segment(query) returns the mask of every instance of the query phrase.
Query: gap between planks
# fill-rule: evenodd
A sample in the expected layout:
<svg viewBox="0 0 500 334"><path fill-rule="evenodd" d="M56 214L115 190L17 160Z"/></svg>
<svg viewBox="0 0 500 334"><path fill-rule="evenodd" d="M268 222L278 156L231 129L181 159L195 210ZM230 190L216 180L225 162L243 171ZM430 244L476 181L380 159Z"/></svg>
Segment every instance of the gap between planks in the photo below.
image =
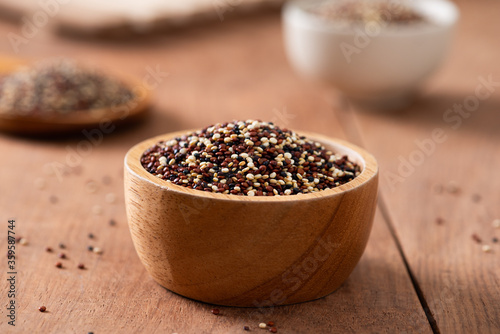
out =
<svg viewBox="0 0 500 334"><path fill-rule="evenodd" d="M377 205L384 221L387 226L399 252L413 287L429 323L430 327L434 334L441 334L440 330L427 301L418 281L411 268L398 237L389 213L388 207L385 200L382 192L379 187L378 203ZM328 101L341 127L344 131L348 140L363 148L365 147L361 129L352 108L346 98L342 95L334 96L334 100Z"/></svg>

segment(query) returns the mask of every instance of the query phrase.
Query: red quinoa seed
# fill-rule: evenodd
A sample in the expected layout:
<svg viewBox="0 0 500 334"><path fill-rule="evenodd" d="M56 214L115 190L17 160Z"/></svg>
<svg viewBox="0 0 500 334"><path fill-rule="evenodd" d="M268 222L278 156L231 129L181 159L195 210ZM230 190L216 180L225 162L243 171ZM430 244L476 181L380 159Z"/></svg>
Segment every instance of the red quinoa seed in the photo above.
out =
<svg viewBox="0 0 500 334"><path fill-rule="evenodd" d="M141 158L141 164L148 172L163 180L180 186L202 191L243 196L283 196L305 194L333 188L351 181L361 173L361 168L345 156L332 152L319 143L291 131L277 127L272 123L248 120L213 125L198 131L168 140L159 142L146 150Z"/></svg>

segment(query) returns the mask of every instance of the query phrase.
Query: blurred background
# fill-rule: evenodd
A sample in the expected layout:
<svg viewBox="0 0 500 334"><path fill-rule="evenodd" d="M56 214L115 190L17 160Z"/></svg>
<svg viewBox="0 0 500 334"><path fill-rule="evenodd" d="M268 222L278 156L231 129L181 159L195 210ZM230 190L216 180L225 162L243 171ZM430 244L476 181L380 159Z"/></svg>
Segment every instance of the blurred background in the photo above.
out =
<svg viewBox="0 0 500 334"><path fill-rule="evenodd" d="M233 332L248 322L250 310L224 310L232 316L215 319L206 316L207 306L167 293L147 276L134 251L127 227L123 196L123 158L128 149L140 141L161 134L237 119L259 119L299 131L310 131L347 140L366 148L377 158L380 166L379 205L371 239L363 258L343 288L319 302L277 309L272 314L289 333L307 333L312 327L322 333L341 332L500 332L499 206L500 198L500 47L499 0L453 1L461 12L446 57L430 78L420 83L414 102L396 111L378 110L354 106L337 88L308 80L291 67L285 54L281 10L284 1L246 0L124 1L70 0L0 0L0 70L7 74L19 62L28 63L52 57L68 57L120 76L134 77L137 86L152 96L147 116L109 131L92 132L93 126L59 137L0 134L1 169L0 184L2 220L13 217L19 222L17 232L30 239L30 248L20 248L25 282L21 283L24 324L31 331L68 332L67 322L82 330L99 328L106 332L116 330L113 321L102 323L102 317L126 319L130 332L142 330L180 332ZM85 277L68 271L54 279L52 258L38 256L34 250L64 242L72 244L73 258L85 262L90 269ZM56 312L44 323L33 313L42 301L75 312ZM85 250L88 232L94 233L105 254L97 261ZM115 228L108 225L110 219L117 222Z"/></svg>

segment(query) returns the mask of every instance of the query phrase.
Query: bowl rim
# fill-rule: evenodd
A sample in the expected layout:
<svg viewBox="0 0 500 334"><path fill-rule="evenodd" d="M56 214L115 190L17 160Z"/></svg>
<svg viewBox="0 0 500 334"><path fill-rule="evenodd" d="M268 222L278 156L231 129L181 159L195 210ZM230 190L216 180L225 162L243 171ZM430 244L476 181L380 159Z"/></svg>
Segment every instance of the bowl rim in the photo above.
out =
<svg viewBox="0 0 500 334"><path fill-rule="evenodd" d="M358 24L348 27L342 26L332 20L323 19L305 9L303 4L312 2L305 0L290 0L284 4L282 10L283 22L287 24L291 24L299 26L303 29L308 29L319 32L332 33L339 35L349 36L354 35L359 33L359 29L363 29L364 25ZM413 25L399 27L396 29L387 29L381 28L380 32L376 36L413 36L418 35L433 34L439 31L455 26L460 16L460 12L456 4L448 0L423 0L415 1L409 0L408 3L412 8L422 8L426 6L429 8L434 4L438 3L447 7L449 17L446 23L441 22L438 24L426 25L424 30L420 24L418 29L414 29ZM318 2L323 0L316 0ZM385 0L379 0L382 2Z"/></svg>
<svg viewBox="0 0 500 334"><path fill-rule="evenodd" d="M352 180L344 184L337 187L306 194L282 196L240 196L228 194L215 193L198 190L180 186L159 178L150 173L141 165L140 160L146 149L161 141L170 139L196 131L197 130L183 130L164 134L147 139L133 146L126 154L124 160L124 172L167 191L172 191L177 193L205 199L242 202L298 202L298 201L319 199L332 196L336 196L353 190L368 183L374 178L378 178L378 165L376 160L372 155L362 148L347 141L311 132L301 131L293 131L312 140L317 141L329 148L340 148L340 151L348 152L352 155L357 156L358 162L364 165L360 174Z"/></svg>

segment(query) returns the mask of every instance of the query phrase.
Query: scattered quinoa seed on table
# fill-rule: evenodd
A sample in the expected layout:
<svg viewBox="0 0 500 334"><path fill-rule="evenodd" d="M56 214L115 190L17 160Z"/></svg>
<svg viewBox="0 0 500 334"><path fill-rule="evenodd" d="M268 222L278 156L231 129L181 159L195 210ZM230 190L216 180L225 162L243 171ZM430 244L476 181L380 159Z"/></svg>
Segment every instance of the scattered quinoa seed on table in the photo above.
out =
<svg viewBox="0 0 500 334"><path fill-rule="evenodd" d="M471 234L473 235L471 236L473 240L477 243L481 243L482 241L482 240L478 235L474 233L475 234Z"/></svg>
<svg viewBox="0 0 500 334"><path fill-rule="evenodd" d="M500 229L500 219L495 219L494 221L493 219L492 226L495 228Z"/></svg>
<svg viewBox="0 0 500 334"><path fill-rule="evenodd" d="M212 125L198 131L165 141L162 141L147 149L141 158L141 164L150 173L162 179L180 186L203 191L235 195L260 196L295 195L315 192L336 187L351 181L361 173L361 168L345 156L336 154L319 143L286 129L281 129L272 123L250 120Z"/></svg>
<svg viewBox="0 0 500 334"><path fill-rule="evenodd" d="M482 251L486 253L490 253L492 251L491 246L487 245L483 245L482 247Z"/></svg>

